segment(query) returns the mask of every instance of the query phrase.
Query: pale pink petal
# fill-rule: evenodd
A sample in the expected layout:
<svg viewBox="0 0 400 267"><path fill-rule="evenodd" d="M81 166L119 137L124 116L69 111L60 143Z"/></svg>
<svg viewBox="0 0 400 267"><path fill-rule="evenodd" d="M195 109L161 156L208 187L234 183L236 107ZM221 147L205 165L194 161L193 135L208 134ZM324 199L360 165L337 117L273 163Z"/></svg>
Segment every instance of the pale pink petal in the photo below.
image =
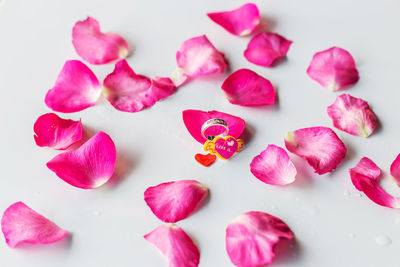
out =
<svg viewBox="0 0 400 267"><path fill-rule="evenodd" d="M107 182L111 177L113 175L116 161L116 149L114 144L110 137L103 132L99 132L80 147L73 151L69 151L58 155L47 163L47 167L56 173L56 175L66 182L78 188L89 189L96 188Z"/></svg>
<svg viewBox="0 0 400 267"><path fill-rule="evenodd" d="M34 125L34 138L37 145L41 147L46 147L55 149L60 150L64 150L80 140L81 140L82 136L82 126L81 121L75 121L68 119L62 119L57 115L53 113L46 113L48 114L41 115L36 121Z"/></svg>
<svg viewBox="0 0 400 267"><path fill-rule="evenodd" d="M172 224L162 225L158 227L154 230L148 234L143 237L152 244L163 254L166 259L168 263L168 267L197 267L199 263L200 259L200 253L197 247L192 240L181 228L177 226Z"/></svg>
<svg viewBox="0 0 400 267"><path fill-rule="evenodd" d="M352 182L357 190L366 193L364 194L374 202L379 205L391 208L400 208L400 198L392 196L383 190L378 183L381 172L379 168L373 161L368 158L364 157L360 161L355 167L349 170Z"/></svg>
<svg viewBox="0 0 400 267"><path fill-rule="evenodd" d="M80 111L95 105L101 94L101 86L95 74L84 64L78 60L67 60L64 65L63 68L58 76L54 87L47 92L45 99L46 106L55 111L67 113Z"/></svg>
<svg viewBox="0 0 400 267"><path fill-rule="evenodd" d="M349 52L341 48L337 47L333 47L326 50L316 53L313 57L309 67L308 66L307 73L308 75L324 87L333 91L341 90L354 84L358 81L359 77L355 62L353 58Z"/></svg>
<svg viewBox="0 0 400 267"><path fill-rule="evenodd" d="M326 127L311 127L297 130L291 133L288 132L285 137L285 144L287 149L291 152L307 160L308 163L312 166L316 173L321 174L327 173L332 171L344 160L347 150L345 146L335 133L334 131Z"/></svg>
<svg viewBox="0 0 400 267"><path fill-rule="evenodd" d="M329 116L332 120L335 127L348 133L354 135L365 137L367 137L372 134L377 124L377 118L373 111L370 108L367 102L359 98L355 98L348 94L342 94L336 98L335 102L327 108L327 112Z"/></svg>
<svg viewBox="0 0 400 267"><path fill-rule="evenodd" d="M249 61L257 65L268 67L272 66L278 59L285 57L293 41L286 40L283 36L275 33L259 33L251 39L244 53L245 58Z"/></svg>
<svg viewBox="0 0 400 267"><path fill-rule="evenodd" d="M400 186L400 153L393 162L390 167L390 173L395 182Z"/></svg>
<svg viewBox="0 0 400 267"><path fill-rule="evenodd" d="M241 215L230 223L226 229L226 250L233 264L240 267L253 267L264 266L270 264L275 256L274 249L277 243L282 239L292 240L294 236L291 230L283 221L278 218L263 212L251 211Z"/></svg>
<svg viewBox="0 0 400 267"><path fill-rule="evenodd" d="M163 183L146 189L144 193L144 199L156 217L165 222L175 223L186 218L200 207L208 192L208 188L197 181L193 180L182 180L180 181Z"/></svg>
<svg viewBox="0 0 400 267"><path fill-rule="evenodd" d="M250 34L256 29L260 22L260 13L258 8L255 4L251 3L246 3L238 8L228 11L209 13L207 15L210 19L224 28L229 32L234 35L241 36L245 36Z"/></svg>
<svg viewBox="0 0 400 267"><path fill-rule="evenodd" d="M182 44L179 50L176 55L177 63L179 68L181 68L182 75L185 75L189 77L194 77L207 75L218 72L223 72L227 69L227 65L224 54L218 51L207 38L204 34L201 36L195 37L187 40Z"/></svg>
<svg viewBox="0 0 400 267"><path fill-rule="evenodd" d="M274 88L270 81L259 75L253 71L246 69L239 69L226 78L224 82L221 87L225 93L229 102L233 104L245 106L251 106L270 105L275 103L275 99L276 95Z"/></svg>
<svg viewBox="0 0 400 267"><path fill-rule="evenodd" d="M250 165L250 169L253 175L258 179L262 181L267 184L276 185L286 185L294 182L297 171L287 152L279 146L270 145L258 156L254 157Z"/></svg>
<svg viewBox="0 0 400 267"><path fill-rule="evenodd" d="M184 123L187 129L194 139L196 139L199 143L204 144L207 140L202 136L201 131L202 126L207 120L212 119L222 119L227 122L229 130L228 135L237 138L242 134L245 128L245 121L239 117L234 116L229 114L216 111L207 111L209 112L198 110L184 110L182 114Z"/></svg>
<svg viewBox="0 0 400 267"><path fill-rule="evenodd" d="M105 64L119 59L124 58L128 55L128 43L120 36L113 33L101 33L100 28L99 21L89 16L86 20L78 21L73 28L72 35L72 42L78 55L84 60L92 64Z"/></svg>
<svg viewBox="0 0 400 267"><path fill-rule="evenodd" d="M45 244L57 242L67 236L68 231L62 229L48 219L34 211L22 202L16 202L7 208L2 217L1 222L1 227L8 246L15 247L21 243L40 244Z"/></svg>

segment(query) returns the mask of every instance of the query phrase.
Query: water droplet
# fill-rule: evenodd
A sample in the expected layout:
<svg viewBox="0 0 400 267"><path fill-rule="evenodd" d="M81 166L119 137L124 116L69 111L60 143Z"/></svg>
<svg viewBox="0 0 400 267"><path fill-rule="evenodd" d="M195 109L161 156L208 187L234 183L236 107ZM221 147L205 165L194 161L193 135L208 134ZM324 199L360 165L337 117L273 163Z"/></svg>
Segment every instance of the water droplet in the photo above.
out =
<svg viewBox="0 0 400 267"><path fill-rule="evenodd" d="M348 236L350 239L355 239L356 235L353 233L349 233Z"/></svg>
<svg viewBox="0 0 400 267"><path fill-rule="evenodd" d="M356 198L357 197L361 198L362 196L362 194L358 192L356 192L353 194Z"/></svg>
<svg viewBox="0 0 400 267"><path fill-rule="evenodd" d="M392 241L388 236L384 235L378 235L375 240L377 245L382 246L387 246L391 244L392 242Z"/></svg>

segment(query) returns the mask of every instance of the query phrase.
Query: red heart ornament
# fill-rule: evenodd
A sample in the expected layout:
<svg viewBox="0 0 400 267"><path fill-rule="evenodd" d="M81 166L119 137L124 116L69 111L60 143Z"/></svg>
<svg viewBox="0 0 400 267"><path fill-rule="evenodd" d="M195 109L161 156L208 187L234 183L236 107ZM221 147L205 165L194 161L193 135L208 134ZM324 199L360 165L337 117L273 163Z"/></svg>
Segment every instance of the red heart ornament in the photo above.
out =
<svg viewBox="0 0 400 267"><path fill-rule="evenodd" d="M195 156L195 160L205 167L209 167L211 165L216 161L217 157L215 155L211 154L205 154L207 155L200 154L196 154Z"/></svg>

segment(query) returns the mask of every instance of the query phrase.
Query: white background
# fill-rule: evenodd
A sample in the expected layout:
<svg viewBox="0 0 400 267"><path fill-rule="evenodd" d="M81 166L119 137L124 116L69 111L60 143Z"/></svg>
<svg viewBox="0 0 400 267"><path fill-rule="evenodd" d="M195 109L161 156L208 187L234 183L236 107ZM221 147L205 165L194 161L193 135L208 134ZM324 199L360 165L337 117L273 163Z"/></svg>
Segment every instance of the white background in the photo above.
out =
<svg viewBox="0 0 400 267"><path fill-rule="evenodd" d="M207 18L206 12L232 9L245 2L208 0L194 1L142 1L102 0L36 1L6 0L0 9L0 86L1 90L0 121L0 209L2 213L12 202L22 201L72 233L72 238L51 245L25 246L15 249L9 249L4 241L0 241L0 267L46 267L63 266L84 267L167 266L161 255L141 237L161 224L143 201L143 192L147 187L172 180L197 179L210 188L210 199L196 214L178 223L197 243L201 252L200 266L232 266L225 250L225 227L229 221L245 211L260 210L282 218L291 228L297 237L297 244L287 252L277 257L274 266L322 267L398 267L400 244L400 212L379 206L357 193L350 181L348 171L363 155L372 158L383 170L385 188L395 194L400 192L389 178L389 166L399 152L400 74L400 2L396 0L337 0L333 1L311 0L264 0L256 1L270 30L281 34L293 42L286 61L273 68L260 67L247 62L242 53L250 39L233 36ZM96 106L75 114L61 114L63 118L81 119L89 134L102 130L109 134L116 143L118 155L117 175L107 185L95 190L81 190L68 185L46 168L45 163L58 153L35 146L32 126L38 116L49 111L44 102L44 97L67 59L78 59L71 43L71 30L76 21L85 19L88 14L98 19L103 30L119 33L129 41L133 51L128 60L135 72L150 76L167 76L176 68L175 53L184 40L205 33L216 47L226 54L232 70L245 67L253 70L271 80L277 89L280 101L273 107L247 108L229 104L220 89L224 76L197 79L182 87L172 96L149 109L134 114L119 112L103 100ZM344 163L331 174L317 176L303 160L291 154L300 174L294 184L284 187L269 186L255 179L249 171L249 162L270 143L283 146L284 131L311 126L333 126L325 111L338 94L328 91L309 78L305 72L313 53L335 45L345 48L354 56L362 79L346 92L369 101L382 125L368 140L335 130L349 149ZM241 116L253 134L245 149L229 162L219 161L210 168L205 168L194 161L193 155L203 149L187 132L182 121L181 112L186 109L217 110ZM113 64L91 67L101 80L113 70ZM380 236L391 238L392 244L379 246L375 239Z"/></svg>

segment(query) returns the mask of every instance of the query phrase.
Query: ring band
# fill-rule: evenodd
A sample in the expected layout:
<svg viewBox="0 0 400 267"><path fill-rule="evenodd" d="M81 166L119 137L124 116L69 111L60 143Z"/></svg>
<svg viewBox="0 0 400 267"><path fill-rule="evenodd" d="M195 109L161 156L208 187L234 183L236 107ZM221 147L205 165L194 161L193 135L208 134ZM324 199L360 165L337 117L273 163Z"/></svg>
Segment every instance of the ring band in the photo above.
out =
<svg viewBox="0 0 400 267"><path fill-rule="evenodd" d="M204 138L211 141L217 136L224 136L228 134L229 132L229 130L227 122L225 120L214 118L215 119L210 119L205 122L202 126L201 129L201 133ZM221 133L217 135L208 135L206 134L206 130L214 126L220 126L224 128L224 132Z"/></svg>

